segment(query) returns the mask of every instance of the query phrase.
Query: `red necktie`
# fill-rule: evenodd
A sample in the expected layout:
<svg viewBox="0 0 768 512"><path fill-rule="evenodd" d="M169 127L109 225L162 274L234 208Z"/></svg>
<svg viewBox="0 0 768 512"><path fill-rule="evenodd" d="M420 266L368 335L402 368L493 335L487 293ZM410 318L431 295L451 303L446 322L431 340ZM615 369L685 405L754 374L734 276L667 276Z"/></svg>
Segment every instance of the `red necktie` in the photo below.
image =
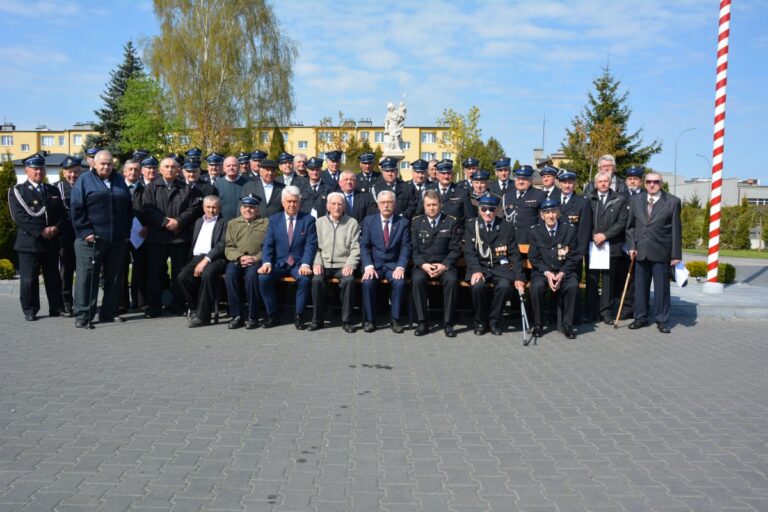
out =
<svg viewBox="0 0 768 512"><path fill-rule="evenodd" d="M292 242L294 230L294 221L293 217L289 217L288 231L289 251L292 245ZM289 254L287 261L289 265L293 266L294 262L293 255Z"/></svg>
<svg viewBox="0 0 768 512"><path fill-rule="evenodd" d="M383 221L384 223L383 235L385 248L388 248L390 236L389 229L389 221L388 219Z"/></svg>

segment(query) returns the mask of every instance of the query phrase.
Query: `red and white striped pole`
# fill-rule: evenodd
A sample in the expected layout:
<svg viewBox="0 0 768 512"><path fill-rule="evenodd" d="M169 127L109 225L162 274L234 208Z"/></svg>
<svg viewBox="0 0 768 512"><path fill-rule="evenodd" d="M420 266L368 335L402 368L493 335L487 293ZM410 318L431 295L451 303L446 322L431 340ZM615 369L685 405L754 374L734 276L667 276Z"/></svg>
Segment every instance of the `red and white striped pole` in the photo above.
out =
<svg viewBox="0 0 768 512"><path fill-rule="evenodd" d="M729 41L731 0L721 0L720 7L717 58L715 107L712 167L712 179L710 201L709 236L707 268L707 281L702 290L711 293L722 293L723 289L722 284L717 282L719 254L723 158L724 146L726 93Z"/></svg>

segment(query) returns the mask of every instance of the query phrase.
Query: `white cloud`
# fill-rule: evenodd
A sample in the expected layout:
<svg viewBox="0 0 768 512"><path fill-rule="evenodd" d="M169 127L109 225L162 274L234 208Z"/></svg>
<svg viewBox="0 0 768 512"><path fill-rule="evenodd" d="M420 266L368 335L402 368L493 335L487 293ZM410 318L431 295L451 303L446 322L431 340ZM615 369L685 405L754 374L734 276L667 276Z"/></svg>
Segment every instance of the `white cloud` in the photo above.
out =
<svg viewBox="0 0 768 512"><path fill-rule="evenodd" d="M4 12L10 15L28 17L32 17L42 19L46 17L57 18L81 15L82 11L81 6L74 2L68 1L54 1L50 0L36 1L3 0L0 4L0 12Z"/></svg>

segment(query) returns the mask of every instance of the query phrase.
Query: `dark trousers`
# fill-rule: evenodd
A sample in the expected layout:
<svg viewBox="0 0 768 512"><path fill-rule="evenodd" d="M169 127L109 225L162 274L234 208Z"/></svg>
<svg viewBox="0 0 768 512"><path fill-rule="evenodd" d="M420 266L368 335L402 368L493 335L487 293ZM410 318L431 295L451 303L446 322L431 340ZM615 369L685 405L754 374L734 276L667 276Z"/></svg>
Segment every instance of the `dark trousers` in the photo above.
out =
<svg viewBox="0 0 768 512"><path fill-rule="evenodd" d="M37 253L19 252L20 300L21 306L25 315L31 314L35 315L40 309L39 282L39 275L42 268L46 294L49 305L49 313L59 313L63 308L61 277L59 273L58 263L58 252Z"/></svg>
<svg viewBox="0 0 768 512"><path fill-rule="evenodd" d="M475 312L474 319L476 324L481 323L493 326L499 326L503 313L503 309L509 297L510 292L512 288L511 280L507 278L498 276L490 272L484 272L485 280L481 280L470 288ZM493 284L493 289L486 288L486 284ZM489 293L492 297L489 310L489 301L488 299Z"/></svg>
<svg viewBox="0 0 768 512"><path fill-rule="evenodd" d="M275 280L290 275L295 279L297 287L296 296L296 315L302 315L309 298L311 281L311 276L304 276L299 273L300 265L297 264L292 267L283 266L278 268L273 266L269 274L260 274L258 279L259 281L259 291L264 302L266 311L268 315L275 315L277 312L277 301L275 285Z"/></svg>
<svg viewBox="0 0 768 512"><path fill-rule="evenodd" d="M575 315L578 295L578 280L575 274L569 274L564 276L563 280L557 292L553 292L553 296L562 310L562 323L573 327ZM530 294L531 303L534 315L534 326L544 326L544 302L545 292L550 289L547 278L544 275L536 274L531 277Z"/></svg>
<svg viewBox="0 0 768 512"><path fill-rule="evenodd" d="M610 268L606 270L590 269L587 270L586 284L587 293L588 315L599 319L608 317L613 319L613 311L616 300L616 291L618 288L620 294L624 283L621 277L626 275L621 272L623 264L622 256L610 257ZM602 279L601 292L598 297L598 284L601 277Z"/></svg>
<svg viewBox="0 0 768 512"><path fill-rule="evenodd" d="M380 278L385 278L389 281L391 288L391 318L399 321L403 301L406 291L406 282L405 278L397 280L393 278L393 270L375 269L379 279L375 278L362 281L362 287L363 303L366 321L375 322L377 308L376 297Z"/></svg>
<svg viewBox="0 0 768 512"><path fill-rule="evenodd" d="M654 302L653 315L657 323L668 323L670 314L670 261L657 262L646 260L635 260L635 291L634 316L636 320L647 321L651 280L653 281L654 291Z"/></svg>
<svg viewBox="0 0 768 512"><path fill-rule="evenodd" d="M146 305L147 290L148 283L147 270L147 243L143 243L137 250L129 241L126 248L126 257L124 267L123 291L121 301L121 305L127 308L131 306L135 308L139 308ZM131 269L129 273L129 264ZM130 273L130 284L129 281L129 275Z"/></svg>
<svg viewBox="0 0 768 512"><path fill-rule="evenodd" d="M445 325L453 325L458 294L458 277L455 269L448 269L437 277L440 282L443 294L443 316ZM420 323L426 322L428 317L427 304L427 283L430 278L420 267L414 267L412 273L412 291L417 321Z"/></svg>
<svg viewBox="0 0 768 512"><path fill-rule="evenodd" d="M245 267L240 266L237 262L228 262L226 266L225 277L228 299L229 313L232 318L239 317L244 317L250 320L258 320L259 310L262 302L259 291L259 275L257 271L260 265L256 264ZM243 313L243 309L240 291L240 285L241 279L244 283L245 293L245 298L248 303L247 318Z"/></svg>
<svg viewBox="0 0 768 512"><path fill-rule="evenodd" d="M76 317L90 319L95 315L99 289L99 279L103 277L104 285L101 309L99 313L100 319L105 320L113 319L117 313L117 309L122 286L126 242L123 240L110 242L105 240L98 239L93 243L89 243L82 239L76 239L75 245L77 282L75 286L74 305L74 313ZM89 310L91 318L88 318Z"/></svg>
<svg viewBox="0 0 768 512"><path fill-rule="evenodd" d="M62 240L62 245L59 254L60 259L59 263L59 267L62 286L62 296L65 307L72 307L73 303L73 281L76 264L76 258L74 248L74 240Z"/></svg>
<svg viewBox="0 0 768 512"><path fill-rule="evenodd" d="M150 309L157 311L162 307L162 288L163 273L167 271L167 261L170 257L171 265L171 287L172 297L171 308L179 311L183 310L184 304L183 296L177 280L180 271L186 263L189 252L189 244L181 243L177 244L149 244L148 249L148 293L147 302Z"/></svg>
<svg viewBox="0 0 768 512"><path fill-rule="evenodd" d="M312 322L320 324L324 321L325 303L327 282L329 278L334 277L339 280L340 291L342 307L341 319L343 323L351 323L352 301L355 278L354 274L347 276L343 276L343 268L338 268L334 269L324 268L324 273L321 275L313 275L311 281L311 294L313 305L313 309Z"/></svg>
<svg viewBox="0 0 768 512"><path fill-rule="evenodd" d="M219 276L226 270L227 260L220 259L209 262L205 267L199 277L194 276L195 267L203 260L205 256L193 256L192 260L183 267L178 275L177 281L183 293L188 306L200 320L209 321L216 296Z"/></svg>

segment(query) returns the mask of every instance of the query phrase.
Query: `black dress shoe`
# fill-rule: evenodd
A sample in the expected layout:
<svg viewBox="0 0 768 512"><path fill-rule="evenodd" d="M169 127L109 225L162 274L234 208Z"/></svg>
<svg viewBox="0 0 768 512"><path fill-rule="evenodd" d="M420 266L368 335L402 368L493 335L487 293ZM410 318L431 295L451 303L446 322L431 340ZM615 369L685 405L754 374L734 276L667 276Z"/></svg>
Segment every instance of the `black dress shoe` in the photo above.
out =
<svg viewBox="0 0 768 512"><path fill-rule="evenodd" d="M36 321L37 319L37 318L36 314L32 313L26 313L25 316L25 320L28 321Z"/></svg>
<svg viewBox="0 0 768 512"><path fill-rule="evenodd" d="M649 325L647 321L643 320L635 320L630 325L629 323L628 328L633 330L635 329L639 329L645 327Z"/></svg>
<svg viewBox="0 0 768 512"><path fill-rule="evenodd" d="M609 316L606 315L602 317L603 319L603 323L607 325L612 325L614 322L614 320Z"/></svg>
<svg viewBox="0 0 768 512"><path fill-rule="evenodd" d="M626 320L633 319L634 317L634 313L631 311L623 311L620 316L620 320Z"/></svg>
<svg viewBox="0 0 768 512"><path fill-rule="evenodd" d="M101 317L100 315L99 319L99 323L110 323L121 322L119 323L125 322L123 318L118 316L116 317Z"/></svg>
<svg viewBox="0 0 768 512"><path fill-rule="evenodd" d="M364 322L363 327L364 332L368 333L372 333L376 331L376 327L374 323L372 322Z"/></svg>
<svg viewBox="0 0 768 512"><path fill-rule="evenodd" d="M59 310L54 310L56 311L51 311L48 316L52 318L56 318L61 316L61 311Z"/></svg>
<svg viewBox="0 0 768 512"><path fill-rule="evenodd" d="M71 306L65 306L61 313L63 315L62 316L70 318L74 316L74 314L73 310Z"/></svg>
<svg viewBox="0 0 768 512"><path fill-rule="evenodd" d="M474 330L474 334L480 336L484 335L487 331L486 326L482 323L477 323Z"/></svg>
<svg viewBox="0 0 768 512"><path fill-rule="evenodd" d="M161 315L161 311L157 309L149 308L145 311L144 316L146 318L155 318L160 316Z"/></svg>
<svg viewBox="0 0 768 512"><path fill-rule="evenodd" d="M427 334L428 332L427 324L424 322L419 322L415 330L414 331L414 335L417 336L423 336Z"/></svg>
<svg viewBox="0 0 768 512"><path fill-rule="evenodd" d="M248 330L252 330L258 328L260 325L257 319L249 319L245 321L245 328Z"/></svg>
<svg viewBox="0 0 768 512"><path fill-rule="evenodd" d="M347 333L353 333L356 331L355 330L351 323L347 322L346 322L344 323L343 324L343 330Z"/></svg>
<svg viewBox="0 0 768 512"><path fill-rule="evenodd" d="M210 320L204 320L197 317L193 317L189 320L188 325L189 328L193 328L200 327L210 325Z"/></svg>
<svg viewBox="0 0 768 512"><path fill-rule="evenodd" d="M309 331L316 331L321 329L323 325L322 323L316 322L312 322L311 321L307 329Z"/></svg>
<svg viewBox="0 0 768 512"><path fill-rule="evenodd" d="M295 318L295 328L298 330L305 330L306 326L301 316L297 315Z"/></svg>
<svg viewBox="0 0 768 512"><path fill-rule="evenodd" d="M543 335L543 326L538 325L540 326L534 326L532 330L532 337L537 338L542 337Z"/></svg>
<svg viewBox="0 0 768 512"><path fill-rule="evenodd" d="M268 315L265 319L263 323L263 327L266 328L271 328L275 327L279 325L279 321L276 315Z"/></svg>
<svg viewBox="0 0 768 512"><path fill-rule="evenodd" d="M75 321L75 327L78 328L83 328L87 326L88 322L87 318L83 317L77 317Z"/></svg>
<svg viewBox="0 0 768 512"><path fill-rule="evenodd" d="M237 317L232 318L228 324L228 329L237 329L243 326L244 325L244 321L243 320L240 316L235 316Z"/></svg>
<svg viewBox="0 0 768 512"><path fill-rule="evenodd" d="M563 333L566 338L570 339L574 339L576 338L576 334L574 329L569 325L568 324L564 324L562 330Z"/></svg>
<svg viewBox="0 0 768 512"><path fill-rule="evenodd" d="M390 323L390 327L393 333L400 334L404 332L404 328L400 325L398 320L393 318Z"/></svg>
<svg viewBox="0 0 768 512"><path fill-rule="evenodd" d="M456 333L453 326L449 324L444 327L444 332L446 337L452 338L456 337Z"/></svg>
<svg viewBox="0 0 768 512"><path fill-rule="evenodd" d="M658 331L662 333L668 334L672 332L671 331L670 329L666 324L662 323L658 323L657 326Z"/></svg>
<svg viewBox="0 0 768 512"><path fill-rule="evenodd" d="M493 324L490 327L490 331L492 335L499 336L501 336L503 332L502 333L502 329L497 325Z"/></svg>

